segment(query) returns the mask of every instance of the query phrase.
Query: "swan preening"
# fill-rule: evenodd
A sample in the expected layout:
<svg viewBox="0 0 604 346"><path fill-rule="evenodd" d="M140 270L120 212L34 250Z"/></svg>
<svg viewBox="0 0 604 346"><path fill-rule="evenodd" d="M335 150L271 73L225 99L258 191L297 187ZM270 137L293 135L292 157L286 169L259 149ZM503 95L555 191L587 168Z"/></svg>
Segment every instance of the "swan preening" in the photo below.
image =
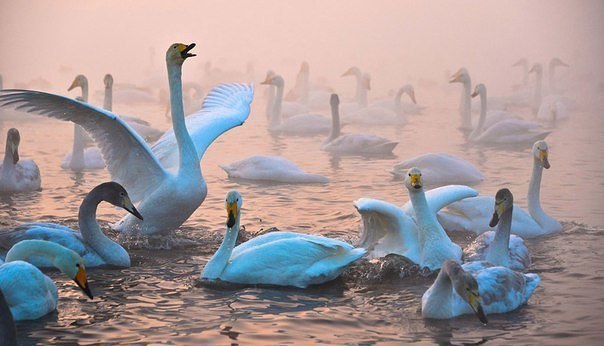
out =
<svg viewBox="0 0 604 346"><path fill-rule="evenodd" d="M482 182L485 178L483 174L474 166L470 163L454 155L446 153L430 153L421 155L399 163L393 166L391 173L396 177L404 177L411 168L416 167L420 169L424 178L426 183L434 187L458 184L476 184Z"/></svg>
<svg viewBox="0 0 604 346"><path fill-rule="evenodd" d="M112 113L90 105L57 95L25 90L3 90L0 94L0 103L5 106L12 105L22 110L76 123L88 131L102 150L109 171L113 180L125 187L134 202L139 202L137 208L145 220L127 216L114 226L118 231L145 234L161 233L175 229L185 222L204 200L207 192L207 187L202 175L199 162L208 146L221 134L236 126L242 125L249 115L253 89L252 85L232 84L218 86L208 94L201 111L185 119L183 111L181 72L183 62L194 55L189 52L196 44L172 44L166 54L170 91L173 129L167 131L154 145L152 149L121 119Z"/></svg>
<svg viewBox="0 0 604 346"><path fill-rule="evenodd" d="M549 147L545 141L537 141L534 145L532 151L533 168L528 190L528 213L518 206L514 204L511 232L524 238L536 237L561 231L560 223L545 213L540 204L540 188L543 169L548 169L550 166L548 158L549 154ZM492 206L496 200L491 196L480 196L462 200L448 205L446 209L438 212L438 219L445 229L450 231L461 230L474 232L479 234L489 230L495 230L488 225L492 215Z"/></svg>
<svg viewBox="0 0 604 346"><path fill-rule="evenodd" d="M21 160L19 154L18 148L20 143L20 133L16 128L10 128L7 133L7 137L5 153L3 162L0 166L0 193L13 192L23 192L40 190L41 186L41 180L39 168L33 160Z"/></svg>
<svg viewBox="0 0 604 346"><path fill-rule="evenodd" d="M220 280L234 283L251 284L263 284L287 286L294 286L304 288L310 285L320 284L337 278L349 264L357 260L365 254L365 248L355 248L346 242L326 237L290 232L272 232L254 238L235 247L240 225L240 218L242 203L242 197L238 191L230 191L226 198L227 222L227 230L222 244L205 266L201 278L209 280Z"/></svg>
<svg viewBox="0 0 604 346"><path fill-rule="evenodd" d="M229 178L234 178L269 182L288 183L294 184L301 183L328 183L329 179L320 175L307 173L302 170L294 163L282 157L277 156L255 155L248 158L234 162L228 165L219 165L228 174Z"/></svg>
<svg viewBox="0 0 604 346"><path fill-rule="evenodd" d="M132 203L125 189L116 182L106 182L97 186L89 192L80 205L78 216L79 232L73 230L67 227L52 223L29 223L23 224L11 230L6 230L0 233L0 247L7 251L19 241L35 239L50 241L62 245L76 252L83 260L87 268L105 265L124 267L130 267L130 257L127 251L120 245L106 236L101 229L96 220L96 212L98 204L105 201L122 208L142 220L143 218ZM53 265L44 258L34 256L29 261L39 267L49 267Z"/></svg>
<svg viewBox="0 0 604 346"><path fill-rule="evenodd" d="M4 264L0 265L0 289L3 293L10 308L13 317L16 321L37 319L56 309L58 298L57 288L51 279L30 263L25 262L32 256L43 257L75 282L89 298L93 298L87 280L85 266L80 256L75 252L55 243L42 240L24 240L14 245L7 254Z"/></svg>

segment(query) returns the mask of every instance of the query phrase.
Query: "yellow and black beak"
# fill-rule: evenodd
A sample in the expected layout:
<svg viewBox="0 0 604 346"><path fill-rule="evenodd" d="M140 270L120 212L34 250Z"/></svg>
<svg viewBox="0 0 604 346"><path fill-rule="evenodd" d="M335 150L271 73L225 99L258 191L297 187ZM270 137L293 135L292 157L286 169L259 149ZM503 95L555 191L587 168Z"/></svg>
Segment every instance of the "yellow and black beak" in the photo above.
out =
<svg viewBox="0 0 604 346"><path fill-rule="evenodd" d="M75 88L79 86L80 86L79 78L78 80L76 77L68 89L68 91L70 91Z"/></svg>
<svg viewBox="0 0 604 346"><path fill-rule="evenodd" d="M501 201L496 201L493 215L491 220L490 221L489 225L490 227L494 227L498 223L500 214L503 214L504 208L503 202Z"/></svg>
<svg viewBox="0 0 604 346"><path fill-rule="evenodd" d="M539 158L543 167L546 169L550 169L550 165L548 159L548 151L546 150L539 149Z"/></svg>
<svg viewBox="0 0 604 346"><path fill-rule="evenodd" d="M415 188L416 189L418 189L422 187L421 178L421 174L410 174L410 178L411 186Z"/></svg>
<svg viewBox="0 0 604 346"><path fill-rule="evenodd" d="M86 276L86 272L83 266L81 264L78 269L78 271L74 279L73 279L76 283L84 292L90 299L94 299L92 293L89 288Z"/></svg>
<svg viewBox="0 0 604 346"><path fill-rule="evenodd" d="M488 320L480 302L480 300L478 292L470 292L468 301L471 307L479 319L483 324L487 324Z"/></svg>
<svg viewBox="0 0 604 346"><path fill-rule="evenodd" d="M136 217L141 220L143 220L143 217L138 211L133 204L129 197L130 196L125 195L123 199L123 203L122 207L130 213Z"/></svg>
<svg viewBox="0 0 604 346"><path fill-rule="evenodd" d="M227 216L228 214L227 222L227 226L228 228L232 228L235 224L237 215L238 215L238 207L236 202L230 202L228 203L227 204Z"/></svg>
<svg viewBox="0 0 604 346"><path fill-rule="evenodd" d="M194 43L188 44L190 45L179 44L179 48L181 57L184 59L191 57L196 56L196 54L189 53L190 50L194 48L196 44Z"/></svg>

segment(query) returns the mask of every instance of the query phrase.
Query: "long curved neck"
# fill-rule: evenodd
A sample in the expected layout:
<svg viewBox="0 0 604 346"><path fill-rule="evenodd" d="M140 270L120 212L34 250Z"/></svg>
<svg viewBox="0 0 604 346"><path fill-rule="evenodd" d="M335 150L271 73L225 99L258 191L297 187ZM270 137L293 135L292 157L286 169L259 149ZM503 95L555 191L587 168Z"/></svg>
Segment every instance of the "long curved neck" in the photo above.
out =
<svg viewBox="0 0 604 346"><path fill-rule="evenodd" d="M402 112L402 96L405 92L404 88L400 88L397 92L394 98L394 108L396 113L399 114Z"/></svg>
<svg viewBox="0 0 604 346"><path fill-rule="evenodd" d="M103 108L109 111L112 111L112 86L110 85L106 85L105 88L105 94L104 99Z"/></svg>
<svg viewBox="0 0 604 346"><path fill-rule="evenodd" d="M529 68L528 63L524 63L523 65L522 63L523 75L523 79L522 84L524 85L528 85L529 75Z"/></svg>
<svg viewBox="0 0 604 346"><path fill-rule="evenodd" d="M485 260L496 265L508 267L510 263L509 244L511 226L513 211L511 207L502 214L499 220L497 229L493 240L488 248Z"/></svg>
<svg viewBox="0 0 604 346"><path fill-rule="evenodd" d="M193 141L188 132L185 121L184 114L182 90L182 66L178 64L168 63L167 66L170 91L170 97L172 120L172 124L179 151L179 160L180 162L178 174L196 173L201 174L198 155L195 148Z"/></svg>
<svg viewBox="0 0 604 346"><path fill-rule="evenodd" d="M226 267L233 251L238 235L240 224L240 218L239 214L236 218L235 224L231 228L227 227L226 233L223 241L219 248L206 265L203 272L202 277L208 279L218 279Z"/></svg>
<svg viewBox="0 0 604 346"><path fill-rule="evenodd" d="M277 126L281 124L282 109L282 105L284 89L284 85L281 83L275 85L276 90L275 91L275 96L271 114L273 118L269 121L271 126Z"/></svg>
<svg viewBox="0 0 604 346"><path fill-rule="evenodd" d="M8 139L7 140L5 150L5 154L3 162L3 173L5 176L8 172L13 170L15 165L14 162L13 149L12 151L11 146Z"/></svg>
<svg viewBox="0 0 604 346"><path fill-rule="evenodd" d="M339 108L338 104L332 104L331 106L332 118L332 125L331 130L329 136L325 142L329 142L339 137L341 132L340 131L340 125Z"/></svg>
<svg viewBox="0 0 604 346"><path fill-rule="evenodd" d="M446 268L441 268L439 273L433 284L430 288L431 293L430 298L422 308L422 309L427 310L423 313L435 316L446 317L452 313L453 285Z"/></svg>
<svg viewBox="0 0 604 346"><path fill-rule="evenodd" d="M276 91L276 87L272 85L269 85L267 98L266 115L269 122L271 121L274 116L273 114L274 110L275 97Z"/></svg>
<svg viewBox="0 0 604 346"><path fill-rule="evenodd" d="M486 119L487 107L487 96L486 91L487 90L483 89L479 91L480 103L481 103L480 110L480 114L479 121L476 127L470 135L469 139L472 139L478 137L481 133L482 135L484 124Z"/></svg>
<svg viewBox="0 0 604 346"><path fill-rule="evenodd" d="M536 76L534 93L533 98L532 111L536 114L541 104L542 96L542 84L543 74L542 70L536 70L535 72Z"/></svg>
<svg viewBox="0 0 604 346"><path fill-rule="evenodd" d="M461 91L460 112L461 120L462 124L462 128L467 129L472 129L471 120L471 81L468 76L468 80L462 83L463 84L462 93Z"/></svg>
<svg viewBox="0 0 604 346"><path fill-rule="evenodd" d="M305 103L309 102L308 101L309 95L309 73L307 72L301 72L298 76L298 77L296 85L300 93L300 102Z"/></svg>
<svg viewBox="0 0 604 346"><path fill-rule="evenodd" d="M535 158L534 160L533 169L531 178L529 183L528 196L527 195L529 213L538 224L543 225L544 218L547 217L545 213L542 209L540 203L540 188L542 176L543 168L539 162Z"/></svg>
<svg viewBox="0 0 604 346"><path fill-rule="evenodd" d="M418 189L412 188L409 194L416 217L419 228L418 237L418 241L420 245L420 251L423 249L426 242L447 237L437 221L436 215L428 205L423 188Z"/></svg>
<svg viewBox="0 0 604 346"><path fill-rule="evenodd" d="M76 168L81 168L85 167L85 160L84 151L86 144L86 136L85 131L80 125L74 124L74 137L72 149L72 156L70 166Z"/></svg>
<svg viewBox="0 0 604 346"><path fill-rule="evenodd" d="M550 64L548 71L549 88L550 92L551 93L555 92L556 88L556 84L555 75L556 65L554 64Z"/></svg>
<svg viewBox="0 0 604 346"><path fill-rule="evenodd" d="M6 262L21 260L26 261L32 256L40 256L54 264L55 260L59 255L67 250L67 249L57 243L41 240L24 240L14 245L8 252L5 259Z"/></svg>

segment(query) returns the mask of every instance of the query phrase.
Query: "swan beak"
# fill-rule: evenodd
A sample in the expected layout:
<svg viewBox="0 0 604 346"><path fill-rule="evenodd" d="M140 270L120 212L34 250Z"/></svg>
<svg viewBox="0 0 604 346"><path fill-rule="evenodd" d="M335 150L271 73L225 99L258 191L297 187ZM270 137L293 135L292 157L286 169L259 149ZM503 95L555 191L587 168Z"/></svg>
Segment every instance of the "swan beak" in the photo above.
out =
<svg viewBox="0 0 604 346"><path fill-rule="evenodd" d="M271 85L272 83L271 84L272 79L271 77L267 75L266 79L262 82L259 84L266 85Z"/></svg>
<svg viewBox="0 0 604 346"><path fill-rule="evenodd" d="M479 94L478 90L475 90L471 95L472 99L473 98L479 95Z"/></svg>
<svg viewBox="0 0 604 346"><path fill-rule="evenodd" d="M75 88L79 86L80 86L79 79L76 78L72 83L68 89L68 91L70 91Z"/></svg>
<svg viewBox="0 0 604 346"><path fill-rule="evenodd" d="M81 265L80 265L77 273L74 279L73 279L76 283L84 292L91 299L93 299L93 296L88 284L86 276L86 272L83 266Z"/></svg>
<svg viewBox="0 0 604 346"><path fill-rule="evenodd" d="M196 44L194 43L188 44L190 45L179 44L179 48L181 57L184 59L191 57L196 56L196 54L189 53L190 50L194 48Z"/></svg>
<svg viewBox="0 0 604 346"><path fill-rule="evenodd" d="M236 219L236 215L238 215L237 205L234 201L233 203L227 203L227 215L228 213L227 226L228 228L232 228L235 224Z"/></svg>
<svg viewBox="0 0 604 346"><path fill-rule="evenodd" d="M499 202L496 202L495 205L494 212L489 224L490 227L494 227L498 223L499 219L499 215L503 214L504 205L503 204L500 200Z"/></svg>
<svg viewBox="0 0 604 346"><path fill-rule="evenodd" d="M453 83L461 81L460 80L461 74L458 72L456 73L450 78L449 83Z"/></svg>
<svg viewBox="0 0 604 346"><path fill-rule="evenodd" d="M410 98L414 104L417 104L415 96L414 91L410 91L408 94Z"/></svg>
<svg viewBox="0 0 604 346"><path fill-rule="evenodd" d="M418 189L422 187L421 180L421 174L410 174L410 178L411 184L415 189Z"/></svg>
<svg viewBox="0 0 604 346"><path fill-rule="evenodd" d="M136 217L141 220L143 220L143 216L137 210L128 196L125 196L123 202L123 208Z"/></svg>
<svg viewBox="0 0 604 346"><path fill-rule="evenodd" d="M350 75L354 75L351 67L350 69L349 69L341 75L341 77L350 76Z"/></svg>
<svg viewBox="0 0 604 346"><path fill-rule="evenodd" d="M535 66L534 64L528 72L531 73L536 72L537 68L537 64L535 64Z"/></svg>
<svg viewBox="0 0 604 346"><path fill-rule="evenodd" d="M540 148L539 153L539 157L542 165L545 169L549 169L550 167L550 165L548 159L548 154L547 150L541 150Z"/></svg>
<svg viewBox="0 0 604 346"><path fill-rule="evenodd" d="M19 160L18 146L13 143L9 143L10 150L11 154L12 152L13 164L17 164Z"/></svg>
<svg viewBox="0 0 604 346"><path fill-rule="evenodd" d="M480 303L479 294L476 292L470 292L468 301L471 307L476 314L479 319L483 324L487 324L488 320Z"/></svg>

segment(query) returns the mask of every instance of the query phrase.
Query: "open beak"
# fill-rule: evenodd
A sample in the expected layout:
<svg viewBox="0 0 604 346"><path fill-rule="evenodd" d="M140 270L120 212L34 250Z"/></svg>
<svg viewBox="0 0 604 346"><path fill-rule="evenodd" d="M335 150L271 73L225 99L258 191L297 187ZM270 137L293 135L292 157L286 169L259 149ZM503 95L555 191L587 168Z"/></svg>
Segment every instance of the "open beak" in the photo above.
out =
<svg viewBox="0 0 604 346"><path fill-rule="evenodd" d="M227 221L227 226L228 228L232 228L235 224L237 212L237 204L233 202L234 203L227 203L227 212L228 216Z"/></svg>
<svg viewBox="0 0 604 346"><path fill-rule="evenodd" d="M76 275L74 279L73 279L76 283L84 292L90 299L94 299L92 293L89 288L86 276L86 272L82 265L80 266Z"/></svg>
<svg viewBox="0 0 604 346"><path fill-rule="evenodd" d="M539 153L539 157L542 165L545 169L549 169L550 167L550 165L548 159L548 154L547 150L541 150L540 148Z"/></svg>
<svg viewBox="0 0 604 346"><path fill-rule="evenodd" d="M123 208L136 217L141 220L143 220L143 217L138 211L133 204L128 196L124 196L123 204Z"/></svg>
<svg viewBox="0 0 604 346"><path fill-rule="evenodd" d="M421 182L421 174L411 174L410 177L411 185L416 189L418 189L422 187Z"/></svg>
<svg viewBox="0 0 604 346"><path fill-rule="evenodd" d="M192 43L188 45L183 45L183 47L181 50L181 57L184 59L191 57L196 56L196 54L189 53L190 50L194 48L196 44L194 43Z"/></svg>
<svg viewBox="0 0 604 346"><path fill-rule="evenodd" d="M469 303L471 307L479 319L483 324L487 324L488 320L480 303L480 301L479 297L477 293L472 293L472 291L469 295Z"/></svg>

